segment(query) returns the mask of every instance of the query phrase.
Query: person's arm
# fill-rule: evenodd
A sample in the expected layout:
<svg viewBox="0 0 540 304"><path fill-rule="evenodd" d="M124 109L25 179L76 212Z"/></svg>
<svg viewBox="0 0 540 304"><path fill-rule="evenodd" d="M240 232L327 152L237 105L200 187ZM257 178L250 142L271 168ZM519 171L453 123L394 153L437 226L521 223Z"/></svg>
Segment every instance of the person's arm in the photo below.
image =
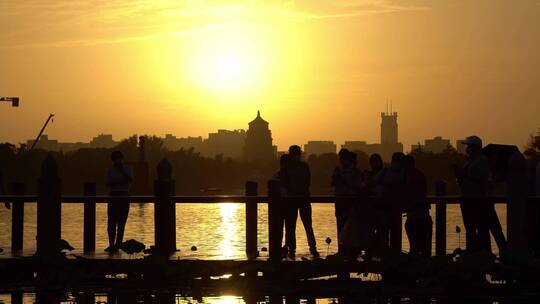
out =
<svg viewBox="0 0 540 304"><path fill-rule="evenodd" d="M309 191L311 183L311 175L309 166L306 162L305 164L306 170L306 176L307 174L306 178L307 186L308 191Z"/></svg>
<svg viewBox="0 0 540 304"><path fill-rule="evenodd" d="M454 175L456 178L458 184L461 185L462 182L466 174L466 170L465 169L460 167L456 164L452 164L453 172L454 170Z"/></svg>
<svg viewBox="0 0 540 304"><path fill-rule="evenodd" d="M425 174L424 175L421 171L420 173L421 183L421 193L424 198L427 194L427 180Z"/></svg>
<svg viewBox="0 0 540 304"><path fill-rule="evenodd" d="M488 181L490 173L489 166L487 159L481 159L477 161L471 164L471 165L467 171L467 175L466 178L474 183L480 184Z"/></svg>
<svg viewBox="0 0 540 304"><path fill-rule="evenodd" d="M109 169L111 168L107 169L105 176L105 182L106 186L110 188L116 184L113 179L111 169Z"/></svg>
<svg viewBox="0 0 540 304"><path fill-rule="evenodd" d="M124 166L122 172L123 175L125 179L126 180L130 183L132 183L134 178L133 176L133 172L132 168L128 166Z"/></svg>

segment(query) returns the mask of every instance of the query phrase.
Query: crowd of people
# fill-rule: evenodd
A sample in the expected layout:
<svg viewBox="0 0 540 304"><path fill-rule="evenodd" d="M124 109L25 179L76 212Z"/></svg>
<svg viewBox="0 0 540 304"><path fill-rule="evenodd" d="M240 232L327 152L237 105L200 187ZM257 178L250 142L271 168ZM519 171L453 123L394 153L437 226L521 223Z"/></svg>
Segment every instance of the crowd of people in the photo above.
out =
<svg viewBox="0 0 540 304"><path fill-rule="evenodd" d="M429 205L424 200L427 188L425 175L416 168L414 158L401 153L394 153L390 167L384 168L382 157L378 153L370 156L370 170L362 171L357 167L357 153L342 148L339 152L339 164L335 169L330 181L335 190L336 201L335 206L339 253L351 258L355 257L363 252L368 255L381 253L397 241L391 239L392 229L401 229L392 224L400 219L403 213L407 215L406 229L411 245L411 253L426 256L431 254L432 221L429 212ZM299 146L294 145L289 148L289 153L280 157L280 170L272 177L281 183L281 197L305 197L305 200L284 200L283 222L285 229L285 240L282 251L284 257L294 258L296 249L295 230L297 217L299 213L307 235L310 252L314 257L318 257L311 216L311 206L309 200L310 173L308 164L301 159L302 152Z"/></svg>
<svg viewBox="0 0 540 304"><path fill-rule="evenodd" d="M426 200L427 185L425 175L416 166L414 156L394 152L389 166L385 168L382 158L379 154L372 154L369 159L370 168L363 171L357 167L357 153L342 148L338 154L340 163L335 169L330 180L335 196L335 212L338 240L338 253L346 258L354 259L363 254L367 258L376 255L380 255L393 248L401 248L402 217L406 217L405 229L409 242L410 254L425 257L431 256L432 247L433 221L430 215L430 205ZM487 198L491 195L492 175L490 161L482 152L482 140L476 136L470 136L464 142L469 160L463 166L454 166L456 180L461 190L461 200L460 204L466 236L466 249L472 251L491 251L490 232L494 237L500 252L506 251L507 243L493 203ZM273 177L281 182L281 197L306 197L306 201L284 200L284 214L285 240L283 246L283 257L294 258L296 246L295 233L296 220L299 212L306 232L310 250L314 257L318 257L312 223L309 196L310 173L308 164L300 159L302 154L300 146L290 146L289 153L280 157L280 169Z"/></svg>

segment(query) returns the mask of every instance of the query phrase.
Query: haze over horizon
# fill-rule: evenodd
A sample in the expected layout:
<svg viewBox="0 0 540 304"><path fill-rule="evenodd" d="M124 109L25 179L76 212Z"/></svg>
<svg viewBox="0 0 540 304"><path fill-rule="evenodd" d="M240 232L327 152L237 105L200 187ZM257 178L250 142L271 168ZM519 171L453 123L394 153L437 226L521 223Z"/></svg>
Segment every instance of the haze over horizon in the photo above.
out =
<svg viewBox="0 0 540 304"><path fill-rule="evenodd" d="M21 108L0 104L0 142L21 142L35 137L49 113L56 113L55 121L45 133L62 141L87 141L99 133L113 134L116 139L136 134L203 136L218 129L246 129L258 109L270 125L275 143L281 151L291 144L302 144L309 140L333 140L339 144L346 140L379 141L380 116L389 98L399 114L400 139L407 151L411 144L439 135L455 140L474 133L482 136L485 142L510 143L523 146L531 133L540 130L540 28L536 25L540 11L540 1L464 0L433 1L421 0L389 1L385 0L213 1L26 1L4 0L0 4L0 96L21 96Z"/></svg>

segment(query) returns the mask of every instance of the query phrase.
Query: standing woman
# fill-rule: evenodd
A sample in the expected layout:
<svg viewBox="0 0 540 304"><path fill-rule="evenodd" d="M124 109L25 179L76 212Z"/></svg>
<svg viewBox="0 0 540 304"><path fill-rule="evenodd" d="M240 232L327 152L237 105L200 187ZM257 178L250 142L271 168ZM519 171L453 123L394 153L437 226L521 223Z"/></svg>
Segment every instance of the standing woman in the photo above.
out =
<svg viewBox="0 0 540 304"><path fill-rule="evenodd" d="M344 255L345 258L354 259L360 254L362 250L368 250L369 228L369 221L366 210L367 204L359 201L358 198L351 197L361 195L362 175L359 169L357 168L356 153L345 151L339 156L344 158L342 161L342 167L337 167L333 179L333 184L336 190L336 216L339 224L341 221L342 227L338 227L339 233L338 237L340 254Z"/></svg>
<svg viewBox="0 0 540 304"><path fill-rule="evenodd" d="M382 183L382 179L384 164L381 155L376 153L370 155L369 161L370 169L363 172L363 179L362 186L365 190L367 196L376 199L370 203L371 216L370 227L370 248L382 250L383 244L385 240L382 233L383 221L383 210L380 205L378 200L381 199L383 190Z"/></svg>
<svg viewBox="0 0 540 304"><path fill-rule="evenodd" d="M350 196L354 196L356 193L357 181L359 177L359 172L357 168L353 166L353 163L351 159L351 152L346 149L341 149L338 154L339 160L339 164L335 169L332 176L331 184L334 188L334 193L336 197L335 208L335 212L337 227L338 241L342 230L345 225L348 216L353 202Z"/></svg>
<svg viewBox="0 0 540 304"><path fill-rule="evenodd" d="M108 202L107 211L108 218L107 227L109 242L109 246L104 250L112 253L118 251L122 243L123 239L126 222L128 217L130 202L129 200L120 200L122 201ZM110 196L128 196L130 185L133 181L133 173L132 168L124 164L123 159L123 154L119 151L113 151L111 155L112 165L108 170L106 176L106 184L110 191Z"/></svg>

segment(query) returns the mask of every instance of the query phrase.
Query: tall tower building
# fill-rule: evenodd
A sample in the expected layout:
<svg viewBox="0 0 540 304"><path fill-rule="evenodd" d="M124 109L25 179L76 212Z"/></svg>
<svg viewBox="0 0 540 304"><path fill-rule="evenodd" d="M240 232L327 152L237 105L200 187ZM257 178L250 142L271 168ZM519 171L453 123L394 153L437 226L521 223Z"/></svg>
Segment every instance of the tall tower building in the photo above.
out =
<svg viewBox="0 0 540 304"><path fill-rule="evenodd" d="M269 123L260 116L260 111L258 111L255 119L249 123L249 128L246 133L246 137L244 151L244 157L246 161L258 161L275 160L276 156L276 148L272 144L272 139L271 132L269 129Z"/></svg>
<svg viewBox="0 0 540 304"><path fill-rule="evenodd" d="M381 144L398 144L398 131L397 116L397 112L390 113L388 112L381 112Z"/></svg>

